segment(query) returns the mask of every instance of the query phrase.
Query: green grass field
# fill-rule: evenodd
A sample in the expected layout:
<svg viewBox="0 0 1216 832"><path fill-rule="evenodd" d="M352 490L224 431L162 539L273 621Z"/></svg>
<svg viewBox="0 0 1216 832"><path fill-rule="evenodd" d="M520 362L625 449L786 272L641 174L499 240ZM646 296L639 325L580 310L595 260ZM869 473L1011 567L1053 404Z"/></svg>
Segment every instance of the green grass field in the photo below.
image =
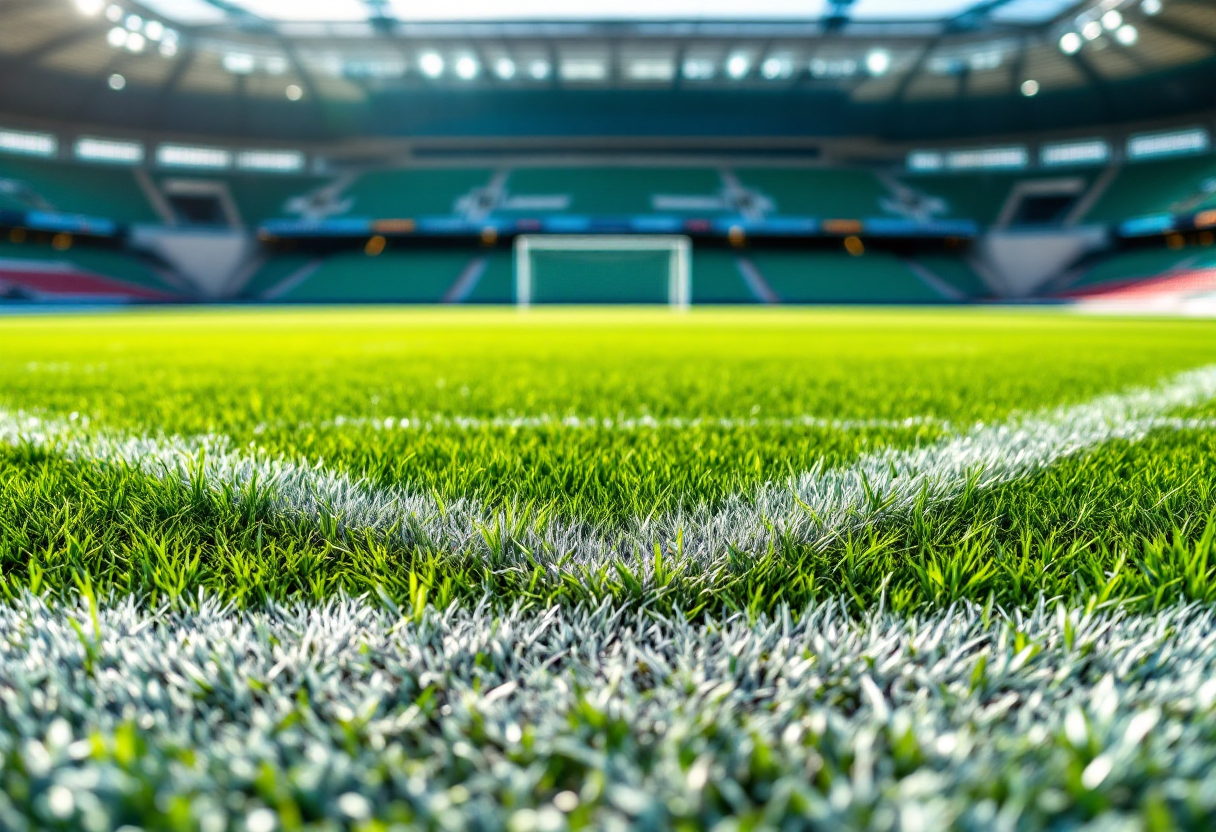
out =
<svg viewBox="0 0 1216 832"><path fill-rule="evenodd" d="M1083 318L1053 311L532 311L346 311L161 311L0 320L0 829L170 830L491 829L1172 829L1216 824L1216 322Z"/></svg>

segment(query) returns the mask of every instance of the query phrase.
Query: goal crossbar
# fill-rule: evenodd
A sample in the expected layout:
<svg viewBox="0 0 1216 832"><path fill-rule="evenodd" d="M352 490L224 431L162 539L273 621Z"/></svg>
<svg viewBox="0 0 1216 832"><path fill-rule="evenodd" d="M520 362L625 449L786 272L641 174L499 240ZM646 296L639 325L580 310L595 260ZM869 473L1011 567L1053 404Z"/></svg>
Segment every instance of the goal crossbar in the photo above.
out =
<svg viewBox="0 0 1216 832"><path fill-rule="evenodd" d="M665 251L669 253L668 281L668 301L671 306L678 309L687 309L691 304L692 285L691 266L691 239L681 235L521 235L515 239L515 278L514 292L516 305L523 308L532 306L534 295L534 273L531 254L541 251L574 252Z"/></svg>

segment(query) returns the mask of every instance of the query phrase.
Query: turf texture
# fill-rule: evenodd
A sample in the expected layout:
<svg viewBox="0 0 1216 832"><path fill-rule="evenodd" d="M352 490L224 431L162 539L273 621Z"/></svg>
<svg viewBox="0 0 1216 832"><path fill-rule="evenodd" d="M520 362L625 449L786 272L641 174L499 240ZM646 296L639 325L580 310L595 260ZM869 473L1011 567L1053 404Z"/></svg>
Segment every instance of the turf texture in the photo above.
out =
<svg viewBox="0 0 1216 832"><path fill-rule="evenodd" d="M0 318L0 828L223 830L441 828L1168 828L1216 821L1212 789L1216 568L1212 462L1216 455L1216 324L1200 321L1083 318L1054 311L447 312L350 310L132 312L93 316Z"/></svg>

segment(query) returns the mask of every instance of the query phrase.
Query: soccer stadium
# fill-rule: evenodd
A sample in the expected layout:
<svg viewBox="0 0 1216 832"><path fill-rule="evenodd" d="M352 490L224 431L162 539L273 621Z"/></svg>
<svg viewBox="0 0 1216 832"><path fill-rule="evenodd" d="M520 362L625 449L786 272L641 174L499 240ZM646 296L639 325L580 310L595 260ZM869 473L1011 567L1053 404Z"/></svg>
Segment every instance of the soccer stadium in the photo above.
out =
<svg viewBox="0 0 1216 832"><path fill-rule="evenodd" d="M0 0L0 832L559 832L563 830L948 830L1148 832L1216 829L1216 3L1211 0L499 0L453 0L429 9L408 0Z"/></svg>

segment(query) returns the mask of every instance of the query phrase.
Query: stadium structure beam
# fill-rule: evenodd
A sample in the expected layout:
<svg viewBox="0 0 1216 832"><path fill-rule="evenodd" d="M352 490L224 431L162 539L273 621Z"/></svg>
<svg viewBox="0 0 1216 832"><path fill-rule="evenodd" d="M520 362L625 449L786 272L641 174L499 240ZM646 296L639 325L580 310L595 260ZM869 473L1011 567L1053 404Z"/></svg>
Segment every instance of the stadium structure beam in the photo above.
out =
<svg viewBox="0 0 1216 832"><path fill-rule="evenodd" d="M1160 32L1196 43L1216 51L1216 36L1209 35L1203 32L1181 26L1159 15L1154 17L1144 17L1144 24Z"/></svg>
<svg viewBox="0 0 1216 832"><path fill-rule="evenodd" d="M1071 61L1086 78L1098 98L1103 112L1103 118L1112 121L1116 120L1117 114L1105 80L1082 53L1078 52L1070 56Z"/></svg>
<svg viewBox="0 0 1216 832"><path fill-rule="evenodd" d="M98 26L94 21L83 26L75 28L51 38L24 52L12 56L9 60L15 63L35 63L49 55L82 42L91 37L104 37L105 28Z"/></svg>
<svg viewBox="0 0 1216 832"><path fill-rule="evenodd" d="M166 120L171 99L176 92L182 80L193 66L196 60L197 52L193 49L189 49L180 54L171 71L159 89L157 96L157 104L154 110L156 127L162 129L166 128Z"/></svg>

